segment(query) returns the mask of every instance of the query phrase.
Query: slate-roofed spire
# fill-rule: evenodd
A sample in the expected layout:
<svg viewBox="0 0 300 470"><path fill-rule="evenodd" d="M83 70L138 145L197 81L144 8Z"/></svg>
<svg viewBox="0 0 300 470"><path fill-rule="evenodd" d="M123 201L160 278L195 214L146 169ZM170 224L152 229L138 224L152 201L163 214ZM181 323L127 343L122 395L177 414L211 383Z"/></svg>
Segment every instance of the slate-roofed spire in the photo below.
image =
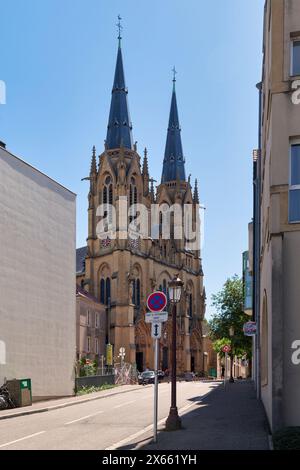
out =
<svg viewBox="0 0 300 470"><path fill-rule="evenodd" d="M122 146L129 149L133 149L132 126L130 119L127 97L128 92L125 83L121 45L121 31L120 16L118 16L119 21L118 26L119 31L118 42L119 40L116 65L112 93L110 110L107 133L106 142L107 149L119 148Z"/></svg>
<svg viewBox="0 0 300 470"><path fill-rule="evenodd" d="M176 79L175 77L176 71L173 67L173 87L169 121L163 166L163 169L161 182L163 183L171 181L175 181L179 178L180 181L186 181L185 172L184 161L181 138L181 132L178 115L177 103L175 85Z"/></svg>

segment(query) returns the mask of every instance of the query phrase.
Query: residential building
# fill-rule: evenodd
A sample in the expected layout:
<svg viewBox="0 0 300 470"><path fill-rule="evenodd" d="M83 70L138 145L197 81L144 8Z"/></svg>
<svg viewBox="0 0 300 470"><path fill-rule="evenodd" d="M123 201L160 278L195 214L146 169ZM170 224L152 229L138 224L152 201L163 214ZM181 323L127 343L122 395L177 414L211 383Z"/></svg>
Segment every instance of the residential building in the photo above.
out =
<svg viewBox="0 0 300 470"><path fill-rule="evenodd" d="M99 364L105 356L106 350L106 310L103 304L97 299L78 285L76 288L76 354L77 360L84 359L96 360Z"/></svg>
<svg viewBox="0 0 300 470"><path fill-rule="evenodd" d="M10 152L1 143L0 150L0 243L2 272L0 282L0 336L2 355L0 362L0 385L5 379L22 378L31 378L33 399L72 395L74 388L74 371L76 347L75 326L75 237L76 195ZM2 357L5 348L5 358Z"/></svg>
<svg viewBox="0 0 300 470"><path fill-rule="evenodd" d="M161 182L155 191L148 167L148 157L146 148L142 159L133 140L132 129L128 105L128 91L125 83L121 41L119 37L119 42L105 147L98 160L93 147L91 167L89 176L90 186L88 197L88 231L87 246L79 249L78 254L82 261L77 272L77 283L107 307L107 342L114 346L114 357L117 356L121 347L125 348L125 361L131 364L136 364L138 369L150 368L154 366L153 342L150 331L150 325L145 323L146 303L147 296L155 290L161 290L167 293L168 283L177 272L184 283L184 291L178 308L177 337L177 365L179 374L188 371L201 371L203 366L202 331L201 324L205 310L205 295L200 248L191 250L186 248L184 239L175 239L174 234L175 224L171 222L171 239L163 239L161 232L161 222L158 227L160 234L157 239L148 233L143 237L134 238L134 233L129 231L129 236L123 239L120 235L122 228L118 226L116 239L109 236L99 237L97 230L97 222L101 219L96 215L99 204L110 204L117 208L119 200L127 198L128 206L138 203L142 203L149 213L153 204L166 204L169 209L175 202L181 207L189 203L193 213L193 224L196 223L199 200L197 182L193 191L190 180L186 178L174 77L168 128ZM171 319L164 325L159 347L159 363L161 368L168 370L171 366ZM129 216L128 222L133 222L134 217Z"/></svg>
<svg viewBox="0 0 300 470"><path fill-rule="evenodd" d="M300 318L299 314L300 300L299 280L300 276L300 84L300 2L296 0L267 0L265 4L264 26L262 82L258 85L260 102L259 129L259 148L254 153L254 239L253 254L254 286L255 299L254 306L254 315L259 327L257 336L258 342L257 354L259 367L256 374L259 390L272 430L287 426L300 426L300 404L299 400L300 382Z"/></svg>

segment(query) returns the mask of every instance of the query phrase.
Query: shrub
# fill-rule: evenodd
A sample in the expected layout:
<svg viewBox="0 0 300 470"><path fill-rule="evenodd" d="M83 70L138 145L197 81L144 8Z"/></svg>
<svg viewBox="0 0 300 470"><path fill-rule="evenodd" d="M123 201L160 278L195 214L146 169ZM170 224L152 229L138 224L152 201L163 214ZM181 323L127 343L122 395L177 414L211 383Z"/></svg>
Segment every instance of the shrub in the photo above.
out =
<svg viewBox="0 0 300 470"><path fill-rule="evenodd" d="M96 392L108 389L115 387L115 385L113 384L103 384L103 385L98 387L94 386L84 386L77 391L76 395L82 395Z"/></svg>

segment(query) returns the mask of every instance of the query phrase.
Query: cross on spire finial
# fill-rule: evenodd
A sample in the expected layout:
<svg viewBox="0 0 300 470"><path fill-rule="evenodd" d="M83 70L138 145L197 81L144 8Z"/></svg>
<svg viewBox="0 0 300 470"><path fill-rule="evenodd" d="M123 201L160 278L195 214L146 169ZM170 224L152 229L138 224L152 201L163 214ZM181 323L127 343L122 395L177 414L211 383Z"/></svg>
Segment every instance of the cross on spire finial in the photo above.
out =
<svg viewBox="0 0 300 470"><path fill-rule="evenodd" d="M121 34L121 32L123 28L121 24L121 21L122 19L120 15L118 15L118 21L117 25L118 29L118 35L119 45L120 47L122 37Z"/></svg>
<svg viewBox="0 0 300 470"><path fill-rule="evenodd" d="M173 83L173 88L175 89L176 76L177 72L175 67L174 65L172 69L173 75L173 81L172 79Z"/></svg>

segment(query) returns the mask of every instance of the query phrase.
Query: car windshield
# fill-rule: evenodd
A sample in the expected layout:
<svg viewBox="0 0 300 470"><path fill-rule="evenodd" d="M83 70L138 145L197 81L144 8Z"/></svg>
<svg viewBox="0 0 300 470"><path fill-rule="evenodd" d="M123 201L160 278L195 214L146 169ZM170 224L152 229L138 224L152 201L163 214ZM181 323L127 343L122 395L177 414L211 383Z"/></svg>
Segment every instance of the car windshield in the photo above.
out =
<svg viewBox="0 0 300 470"><path fill-rule="evenodd" d="M154 375L154 372L148 371L142 373L143 377L150 377Z"/></svg>

